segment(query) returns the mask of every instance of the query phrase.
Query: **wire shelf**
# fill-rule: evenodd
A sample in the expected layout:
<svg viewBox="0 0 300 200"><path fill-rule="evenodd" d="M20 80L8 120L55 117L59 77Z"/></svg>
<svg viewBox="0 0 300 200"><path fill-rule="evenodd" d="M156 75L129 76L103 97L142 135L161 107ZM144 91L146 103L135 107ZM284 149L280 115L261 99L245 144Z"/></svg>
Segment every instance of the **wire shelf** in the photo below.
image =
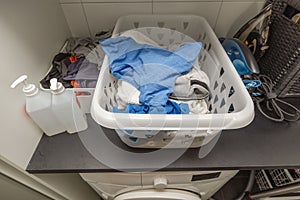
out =
<svg viewBox="0 0 300 200"><path fill-rule="evenodd" d="M257 172L255 178L260 190L262 191L267 190L272 188L272 186L264 170L261 170Z"/></svg>
<svg viewBox="0 0 300 200"><path fill-rule="evenodd" d="M274 188L291 184L291 183L300 182L300 169L275 169L273 170L259 170L256 174L255 178L260 190L262 191Z"/></svg>

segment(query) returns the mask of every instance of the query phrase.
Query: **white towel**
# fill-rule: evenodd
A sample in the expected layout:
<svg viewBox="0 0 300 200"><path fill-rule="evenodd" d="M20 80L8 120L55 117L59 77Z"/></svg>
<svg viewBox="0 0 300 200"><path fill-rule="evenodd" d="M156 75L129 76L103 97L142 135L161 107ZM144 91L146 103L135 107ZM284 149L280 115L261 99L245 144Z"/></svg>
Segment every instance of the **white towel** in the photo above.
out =
<svg viewBox="0 0 300 200"><path fill-rule="evenodd" d="M187 98L193 96L194 90L197 86L193 85L192 86L192 81L195 80L199 81L204 83L209 87L210 84L209 79L205 72L204 72L201 70L196 66L194 66L190 72L182 76L179 76L176 80L173 94L177 97L185 97Z"/></svg>
<svg viewBox="0 0 300 200"><path fill-rule="evenodd" d="M135 104L139 105L139 101L140 91L138 90L133 86L129 83L125 81L118 80L118 90L116 96L116 98L118 106L117 106L119 110L125 110L128 104Z"/></svg>

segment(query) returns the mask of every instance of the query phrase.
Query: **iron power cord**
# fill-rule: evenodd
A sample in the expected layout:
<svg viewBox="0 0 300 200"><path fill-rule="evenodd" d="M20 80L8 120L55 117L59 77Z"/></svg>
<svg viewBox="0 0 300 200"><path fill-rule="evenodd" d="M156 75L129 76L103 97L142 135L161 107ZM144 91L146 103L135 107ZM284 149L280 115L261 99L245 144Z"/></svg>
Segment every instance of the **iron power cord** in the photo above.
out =
<svg viewBox="0 0 300 200"><path fill-rule="evenodd" d="M291 104L281 99L278 99L276 94L273 90L274 85L269 77L265 75L257 75L252 77L255 79L261 81L261 86L255 89L255 93L260 93L261 95L256 96L252 95L253 100L255 103L259 111L267 118L274 121L278 122L287 121L291 122L298 121L300 118L300 110ZM264 104L265 105L267 110L270 114L269 114L262 109L262 104ZM277 116L272 116L271 113L274 115L274 114Z"/></svg>

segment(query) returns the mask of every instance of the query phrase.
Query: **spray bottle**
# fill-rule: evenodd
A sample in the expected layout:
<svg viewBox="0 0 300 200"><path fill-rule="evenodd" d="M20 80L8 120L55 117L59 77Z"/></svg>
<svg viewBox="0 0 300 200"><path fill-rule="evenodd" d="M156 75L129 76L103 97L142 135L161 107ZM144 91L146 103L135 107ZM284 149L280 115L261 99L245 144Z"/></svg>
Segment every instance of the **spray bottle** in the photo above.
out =
<svg viewBox="0 0 300 200"><path fill-rule="evenodd" d="M17 86L22 83L24 84L23 88L22 92L23 91L26 97L26 111L33 121L41 128L43 132L49 136L53 136L54 135L65 131L66 130L63 125L56 117L52 109L52 106L51 93L40 91L39 90L34 84L28 84L26 80L27 80L27 76L26 75L22 75L16 80L12 83L11 88L15 88Z"/></svg>

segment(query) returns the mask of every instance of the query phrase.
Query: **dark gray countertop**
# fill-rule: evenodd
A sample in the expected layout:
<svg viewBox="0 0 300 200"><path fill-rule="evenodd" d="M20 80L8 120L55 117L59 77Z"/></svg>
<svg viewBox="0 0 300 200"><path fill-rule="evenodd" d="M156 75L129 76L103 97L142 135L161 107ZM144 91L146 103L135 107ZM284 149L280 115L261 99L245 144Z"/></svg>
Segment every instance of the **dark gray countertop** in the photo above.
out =
<svg viewBox="0 0 300 200"><path fill-rule="evenodd" d="M88 117L89 127L87 131L72 135L65 133L50 137L44 134L26 170L31 173L58 173L108 172L123 170L136 172L152 170L165 171L197 170L236 169L277 168L285 168L300 167L300 122L288 123L279 123L273 122L265 118L257 111L256 116L253 122L248 126L244 128L236 130L229 130L223 131L215 146L207 156L201 159L198 157L199 149L189 149L185 151L177 149L165 149L157 151L152 150L134 149L129 147L122 143L114 131L98 126L92 119L90 115ZM94 142L92 148L86 148L85 144L92 141ZM299 99L295 99L293 104L300 106Z"/></svg>

